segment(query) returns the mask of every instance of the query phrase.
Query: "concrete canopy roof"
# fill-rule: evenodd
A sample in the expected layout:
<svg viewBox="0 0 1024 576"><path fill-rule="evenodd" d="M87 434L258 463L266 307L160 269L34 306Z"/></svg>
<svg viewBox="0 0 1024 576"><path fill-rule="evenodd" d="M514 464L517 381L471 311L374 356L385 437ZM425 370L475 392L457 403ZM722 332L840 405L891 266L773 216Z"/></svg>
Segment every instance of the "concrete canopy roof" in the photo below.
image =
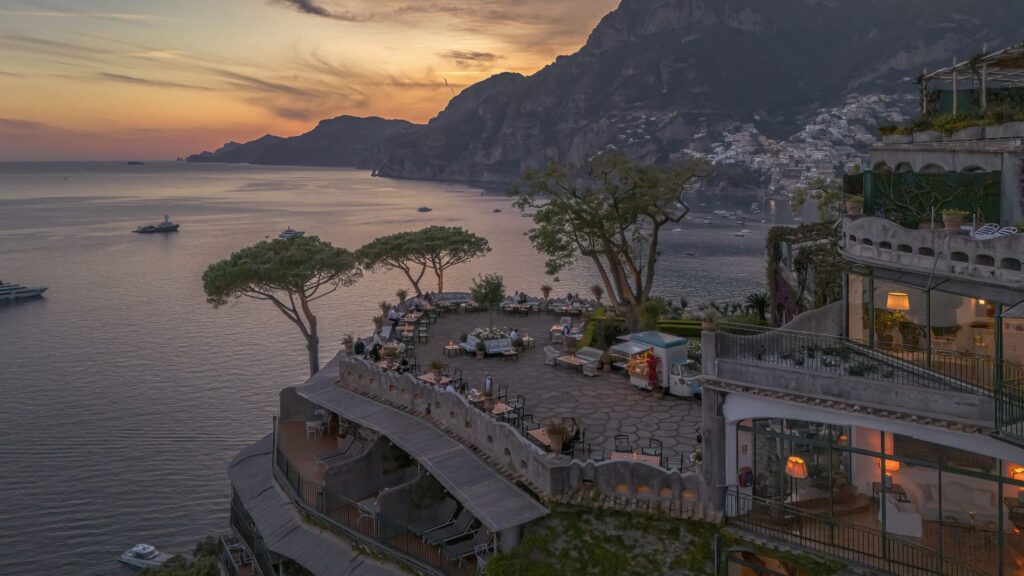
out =
<svg viewBox="0 0 1024 576"><path fill-rule="evenodd" d="M337 386L338 374L338 360L334 359L296 391L300 396L339 415L345 419L380 433L419 462L465 507L493 533L528 523L548 514L548 510L536 500L477 457L470 449L427 422L421 419Z"/></svg>

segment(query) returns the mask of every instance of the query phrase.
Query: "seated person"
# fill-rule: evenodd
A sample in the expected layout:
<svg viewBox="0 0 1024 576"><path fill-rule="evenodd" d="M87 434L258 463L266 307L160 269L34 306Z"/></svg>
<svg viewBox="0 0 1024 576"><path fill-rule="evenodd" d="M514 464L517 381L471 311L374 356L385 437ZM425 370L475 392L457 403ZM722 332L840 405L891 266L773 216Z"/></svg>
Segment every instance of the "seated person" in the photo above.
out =
<svg viewBox="0 0 1024 576"><path fill-rule="evenodd" d="M376 362L380 361L382 356L381 353L381 345L378 343L374 343L372 347L369 352L369 357L372 361Z"/></svg>
<svg viewBox="0 0 1024 576"><path fill-rule="evenodd" d="M353 354L360 357L365 357L366 351L366 347L365 343L361 340L357 340L353 347Z"/></svg>

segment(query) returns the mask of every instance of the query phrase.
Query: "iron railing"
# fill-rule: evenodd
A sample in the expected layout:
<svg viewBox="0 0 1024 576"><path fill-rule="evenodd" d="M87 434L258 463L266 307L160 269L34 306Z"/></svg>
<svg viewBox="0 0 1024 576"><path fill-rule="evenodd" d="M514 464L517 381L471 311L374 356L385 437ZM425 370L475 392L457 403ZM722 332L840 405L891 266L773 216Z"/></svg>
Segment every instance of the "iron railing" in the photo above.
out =
<svg viewBox="0 0 1024 576"><path fill-rule="evenodd" d="M832 519L812 514L801 509L775 501L744 494L731 487L727 492L726 508L728 524L763 538L786 543L821 555L902 576L993 576L989 573L971 568L928 547L863 526L838 523Z"/></svg>
<svg viewBox="0 0 1024 576"><path fill-rule="evenodd" d="M718 334L718 358L742 360L777 366L844 376L858 377L876 381L991 397L1003 383L1024 381L1024 366L982 355L880 342L874 344L840 336L801 332L738 324L720 323ZM1024 397L1020 393L1020 385L1012 389L1012 396L1021 400L1021 411L1024 416Z"/></svg>
<svg viewBox="0 0 1024 576"><path fill-rule="evenodd" d="M283 453L277 446L275 460L278 469L304 504L330 523L347 531L356 532L408 557L413 558L446 574L457 576L471 576L477 573L472 561L449 558L442 549L426 542L420 537L406 530L386 538L382 537L381 522L386 520L379 513L345 497L331 492L322 484L305 478Z"/></svg>
<svg viewBox="0 0 1024 576"><path fill-rule="evenodd" d="M233 493L231 506L230 523L235 532L246 545L252 553L254 562L257 569L256 572L267 576L276 575L277 571L274 567L275 562L258 532L253 527L253 521L238 497L237 493Z"/></svg>

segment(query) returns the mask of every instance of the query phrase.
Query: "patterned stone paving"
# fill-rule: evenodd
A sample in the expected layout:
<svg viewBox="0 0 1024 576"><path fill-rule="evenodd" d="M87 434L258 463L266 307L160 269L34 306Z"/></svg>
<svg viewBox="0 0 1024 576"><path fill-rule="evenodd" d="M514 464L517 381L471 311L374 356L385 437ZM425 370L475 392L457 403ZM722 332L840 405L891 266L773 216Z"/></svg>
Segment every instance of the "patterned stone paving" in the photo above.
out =
<svg viewBox="0 0 1024 576"><path fill-rule="evenodd" d="M535 313L528 316L507 316L496 311L492 317L495 327L513 327L536 338L536 348L524 351L517 363L498 357L478 358L466 354L445 358L443 348L449 341L459 342L460 336L478 327L488 327L488 313L478 312L467 314L450 314L441 316L437 323L430 325L428 343L418 343L416 355L422 367L436 359L463 371L463 376L470 387L483 391L483 380L488 372L493 376L496 390L499 384L507 385L510 400L520 393L526 400L526 412L542 423L551 419L574 416L584 423L588 442L594 448L603 447L607 456L612 454L615 434L627 434L635 447L651 438L662 440L665 459L681 458L685 464L696 446L696 431L701 419L700 401L680 399L667 394L662 399L651 393L635 389L621 373L602 372L596 377L584 376L565 366L554 368L544 364L544 346L551 345L561 350L561 345L549 343L548 331L559 318L545 313Z"/></svg>

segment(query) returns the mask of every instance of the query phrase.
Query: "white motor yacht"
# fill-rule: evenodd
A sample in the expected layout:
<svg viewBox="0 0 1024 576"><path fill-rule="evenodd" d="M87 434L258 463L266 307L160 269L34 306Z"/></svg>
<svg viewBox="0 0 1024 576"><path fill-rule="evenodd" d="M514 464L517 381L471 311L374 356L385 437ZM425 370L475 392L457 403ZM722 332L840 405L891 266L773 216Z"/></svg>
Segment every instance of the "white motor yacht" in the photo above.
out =
<svg viewBox="0 0 1024 576"><path fill-rule="evenodd" d="M290 227L288 227L277 236L282 239L296 238L300 238L304 236L305 232L303 231L296 230Z"/></svg>
<svg viewBox="0 0 1024 576"><path fill-rule="evenodd" d="M121 562L140 568L149 568L159 566L168 561L172 556L160 552L153 546L146 544L138 544L122 554L120 558Z"/></svg>
<svg viewBox="0 0 1024 576"><path fill-rule="evenodd" d="M0 302L4 302L29 298L40 297L48 288L44 286L36 287L29 287L16 284L5 284L0 281Z"/></svg>

